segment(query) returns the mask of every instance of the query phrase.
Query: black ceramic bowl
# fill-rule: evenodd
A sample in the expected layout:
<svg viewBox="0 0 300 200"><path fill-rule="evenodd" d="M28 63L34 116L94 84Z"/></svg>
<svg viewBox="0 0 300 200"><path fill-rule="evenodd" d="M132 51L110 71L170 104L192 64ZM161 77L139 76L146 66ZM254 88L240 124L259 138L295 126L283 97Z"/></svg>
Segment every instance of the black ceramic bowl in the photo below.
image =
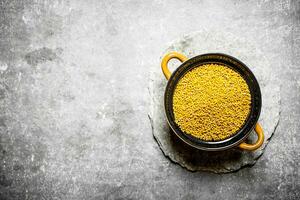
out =
<svg viewBox="0 0 300 200"><path fill-rule="evenodd" d="M165 112L169 124L175 134L186 143L198 149L209 151L215 151L228 149L238 145L240 148L248 150L254 150L260 147L263 142L263 133L261 128L257 123L260 114L262 102L260 87L254 75L246 65L237 59L231 56L219 53L212 53L199 55L190 59L188 59L183 55L176 52L171 52L164 57L162 61L162 66L163 72L168 80L167 86L165 91L164 100ZM205 141L183 132L175 122L173 111L173 94L179 80L189 71L197 67L200 67L205 64L218 64L226 66L232 69L240 74L248 84L251 95L251 110L244 124L236 134L224 140L218 141ZM180 59L183 63L171 74L167 67L168 61L173 58ZM242 142L248 137L254 126L258 136L257 142L254 144L247 144Z"/></svg>

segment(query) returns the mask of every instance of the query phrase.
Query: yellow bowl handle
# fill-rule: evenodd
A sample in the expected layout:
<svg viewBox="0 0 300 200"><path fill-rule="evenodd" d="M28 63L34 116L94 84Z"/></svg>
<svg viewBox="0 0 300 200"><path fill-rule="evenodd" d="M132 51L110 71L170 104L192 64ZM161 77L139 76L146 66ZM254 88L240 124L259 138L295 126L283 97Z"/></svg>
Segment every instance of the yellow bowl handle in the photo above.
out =
<svg viewBox="0 0 300 200"><path fill-rule="evenodd" d="M181 61L182 62L184 62L189 59L188 58L182 54L181 54L177 52L171 52L167 54L163 57L161 65L162 70L167 80L169 80L169 79L171 75L171 73L169 69L168 68L168 62L173 58L175 58Z"/></svg>
<svg viewBox="0 0 300 200"><path fill-rule="evenodd" d="M244 150L253 151L259 148L263 144L264 140L264 134L262 129L260 125L259 124L258 122L255 127L255 131L258 137L257 140L254 144L248 144L244 142L240 144L239 143L239 148L243 149Z"/></svg>

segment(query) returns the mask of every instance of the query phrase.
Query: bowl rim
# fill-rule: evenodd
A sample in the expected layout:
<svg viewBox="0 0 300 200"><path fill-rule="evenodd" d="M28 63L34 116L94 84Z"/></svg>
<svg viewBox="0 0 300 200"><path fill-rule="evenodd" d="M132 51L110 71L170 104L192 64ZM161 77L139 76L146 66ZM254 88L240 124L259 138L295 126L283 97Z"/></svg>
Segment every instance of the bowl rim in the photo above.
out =
<svg viewBox="0 0 300 200"><path fill-rule="evenodd" d="M252 71L242 62L236 58L232 56L222 53L206 53L191 58L181 64L172 74L167 84L164 95L164 106L166 118L169 125L174 133L183 141L187 144L193 147L201 150L212 151L216 151L225 150L238 145L246 139L257 122L260 115L262 103L261 94L260 88L257 80ZM205 141L183 132L174 121L173 108L172 103L174 88L175 90L176 85L182 76L186 73L192 69L208 63L214 63L224 65L238 72L246 81L248 85L251 95L251 109L246 121L239 131L232 136L224 140L216 141Z"/></svg>

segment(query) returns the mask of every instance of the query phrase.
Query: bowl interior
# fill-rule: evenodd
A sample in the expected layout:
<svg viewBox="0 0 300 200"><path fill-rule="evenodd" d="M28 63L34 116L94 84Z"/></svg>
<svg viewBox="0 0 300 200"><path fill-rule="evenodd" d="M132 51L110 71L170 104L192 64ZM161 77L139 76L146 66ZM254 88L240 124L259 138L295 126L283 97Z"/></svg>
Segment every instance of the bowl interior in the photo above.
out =
<svg viewBox="0 0 300 200"><path fill-rule="evenodd" d="M204 150L222 150L227 149L238 144L244 140L248 135L256 123L259 117L261 108L261 95L260 88L256 79L254 75L247 66L237 59L231 56L219 53L211 53L197 56L190 59L185 62L176 69L171 76L169 80L166 88L164 101L166 114L169 124L172 129L176 134L181 139L188 144L196 148ZM224 65L234 70L240 74L245 80L248 84L251 96L251 107L249 115L244 124L237 133L228 138L224 140L218 141L205 141L188 134L184 133L175 122L173 111L173 94L177 84L181 77L183 77L186 73L194 68L199 67L205 64L211 64L211 63Z"/></svg>

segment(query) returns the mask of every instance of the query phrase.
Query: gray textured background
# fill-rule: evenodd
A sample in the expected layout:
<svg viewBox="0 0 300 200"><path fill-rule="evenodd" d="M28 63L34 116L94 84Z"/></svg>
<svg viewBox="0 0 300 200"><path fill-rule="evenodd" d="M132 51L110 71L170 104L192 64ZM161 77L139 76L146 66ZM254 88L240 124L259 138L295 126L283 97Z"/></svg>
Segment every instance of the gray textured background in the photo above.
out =
<svg viewBox="0 0 300 200"><path fill-rule="evenodd" d="M0 0L0 132L0 199L114 199L118 198L137 199L299 199L300 195L299 141L300 123L300 47L300 1L235 1L160 1L82 1ZM222 175L200 172L192 173L172 163L164 157L152 136L150 123L147 115L149 107L149 94L147 89L149 82L149 72L152 67L159 67L160 63L159 57L170 41L190 32L215 27L233 32L259 44L259 49L263 51L270 60L275 72L280 73L282 109L279 126L264 154L254 167L242 169L236 173Z"/></svg>

